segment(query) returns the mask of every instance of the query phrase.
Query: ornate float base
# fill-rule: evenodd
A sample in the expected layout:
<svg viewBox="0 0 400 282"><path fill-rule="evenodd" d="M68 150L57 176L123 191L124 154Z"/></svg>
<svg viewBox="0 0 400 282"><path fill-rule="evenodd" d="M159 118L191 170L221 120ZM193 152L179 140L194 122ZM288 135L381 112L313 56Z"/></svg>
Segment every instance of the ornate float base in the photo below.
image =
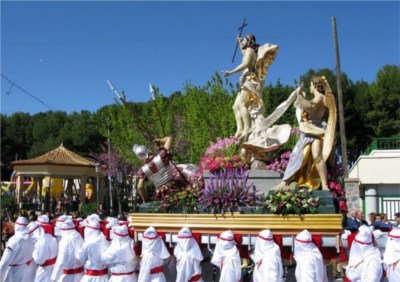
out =
<svg viewBox="0 0 400 282"><path fill-rule="evenodd" d="M192 232L212 234L218 234L229 229L238 234L255 234L264 229L270 229L274 234L289 235L296 234L307 228L311 233L319 234L336 235L340 233L342 228L342 216L339 214L309 214L301 216L295 215L290 215L286 216L269 214L228 214L224 215L202 214L171 214L149 213L132 213L134 230L139 232L144 230L151 226L162 232L177 232L183 227L187 227L191 228Z"/></svg>

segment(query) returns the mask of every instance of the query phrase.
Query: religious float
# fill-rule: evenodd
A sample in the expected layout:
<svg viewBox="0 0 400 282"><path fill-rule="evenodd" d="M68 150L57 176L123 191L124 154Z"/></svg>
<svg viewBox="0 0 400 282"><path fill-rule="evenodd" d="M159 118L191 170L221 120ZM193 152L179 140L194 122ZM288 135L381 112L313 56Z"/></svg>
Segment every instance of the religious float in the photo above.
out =
<svg viewBox="0 0 400 282"><path fill-rule="evenodd" d="M183 227L190 228L197 242L212 253L219 235L226 230L232 230L242 258L247 259L254 246L257 235L261 230L268 229L272 231L275 241L280 245L282 257L286 265L293 265L294 236L305 229L312 233L314 243L319 247L328 265L331 261L336 263L337 259L344 251L340 244L343 216L346 211L344 192L328 179L327 165L335 165L335 154L333 150L337 116L335 99L328 82L324 77L312 77L310 84L310 92L314 96L312 100L307 100L301 83L268 117L264 116L264 102L262 98L262 92L268 70L279 50L279 46L267 43L261 46L257 44L254 35L250 34L243 38L237 37L237 43L243 55L242 63L230 71L221 71L225 77L242 71L237 95L233 107L237 130L235 134L220 140L209 147L200 165L174 163L169 152L173 140L169 136L152 141L158 146L159 151L152 155L145 146L135 144L133 150L136 156L145 163L137 173L136 188L143 201L137 212L131 214L132 235L139 246L144 232L150 226L155 227L170 248L177 242L178 231ZM299 124L300 137L289 159L283 176L274 170L259 170L259 161L278 149L289 140L292 130L290 124L276 125L277 120L294 104ZM144 184L148 180L154 185L159 201L148 201ZM110 83L111 88L128 109L124 95L120 95ZM232 154L232 148L237 150Z"/></svg>

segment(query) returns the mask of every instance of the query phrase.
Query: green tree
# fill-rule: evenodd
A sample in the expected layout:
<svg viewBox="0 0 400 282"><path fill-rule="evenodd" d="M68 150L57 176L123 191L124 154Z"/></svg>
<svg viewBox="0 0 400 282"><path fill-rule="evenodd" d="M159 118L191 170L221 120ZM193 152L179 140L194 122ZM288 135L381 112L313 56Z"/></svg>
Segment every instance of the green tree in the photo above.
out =
<svg viewBox="0 0 400 282"><path fill-rule="evenodd" d="M223 138L232 135L235 129L234 117L232 110L233 101L234 97L230 96L224 88L227 83L222 80L218 73L215 73L214 77L203 87L194 86L189 83L185 84L183 97L184 115L184 128L186 137L190 145L190 154L187 160L192 163L198 163L201 157L204 153L207 147L218 138Z"/></svg>
<svg viewBox="0 0 400 282"><path fill-rule="evenodd" d="M67 119L60 129L59 135L58 139L61 139L65 147L83 156L87 156L91 152L99 152L99 144L105 141L105 137L101 135L97 127L97 124L92 113L88 111L81 111L80 113L74 112L66 117Z"/></svg>
<svg viewBox="0 0 400 282"><path fill-rule="evenodd" d="M15 160L26 159L31 146L32 140L32 127L33 121L29 114L21 112L17 112L10 116L1 115L1 179L7 179L11 175L12 169L10 163Z"/></svg>
<svg viewBox="0 0 400 282"><path fill-rule="evenodd" d="M29 114L21 112L17 112L9 117L2 117L2 156L4 152L10 153L12 158L18 159L22 159L26 158L29 150L32 137L32 120Z"/></svg>
<svg viewBox="0 0 400 282"><path fill-rule="evenodd" d="M400 67L393 65L387 65L378 71L375 82L371 86L371 100L373 109L367 113L367 119L374 132L374 135L378 137L388 137L400 134L400 102Z"/></svg>
<svg viewBox="0 0 400 282"><path fill-rule="evenodd" d="M281 103L285 101L294 90L294 88L289 86L283 86L279 79L274 87L271 83L263 89L263 98L265 105L264 116L266 117L272 113ZM287 123L297 127L297 121L295 116L295 112L293 107L289 107L285 114L275 123L278 124L283 124Z"/></svg>
<svg viewBox="0 0 400 282"><path fill-rule="evenodd" d="M48 111L50 112L34 114L33 119L33 124L32 131L33 141L32 146L28 154L28 158L31 158L39 156L60 146L63 141L60 137L60 132L62 128L68 119L66 112L60 111L52 112L54 111Z"/></svg>
<svg viewBox="0 0 400 282"><path fill-rule="evenodd" d="M363 153L370 144L372 140L373 132L372 128L367 120L367 113L372 110L372 105L370 97L370 85L364 81L358 81L350 86L350 88L345 97L345 120L347 144L348 152L349 162L353 162L357 160L358 156Z"/></svg>

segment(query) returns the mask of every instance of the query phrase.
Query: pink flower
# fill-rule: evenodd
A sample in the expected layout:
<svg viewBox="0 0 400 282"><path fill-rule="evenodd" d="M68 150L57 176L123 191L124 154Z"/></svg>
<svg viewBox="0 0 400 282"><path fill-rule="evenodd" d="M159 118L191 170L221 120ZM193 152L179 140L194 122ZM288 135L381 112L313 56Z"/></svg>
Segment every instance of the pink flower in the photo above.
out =
<svg viewBox="0 0 400 282"><path fill-rule="evenodd" d="M233 164L230 162L229 162L225 163L226 170L227 169L233 169Z"/></svg>
<svg viewBox="0 0 400 282"><path fill-rule="evenodd" d="M335 189L336 187L336 183L332 181L331 180L328 184L330 189Z"/></svg>

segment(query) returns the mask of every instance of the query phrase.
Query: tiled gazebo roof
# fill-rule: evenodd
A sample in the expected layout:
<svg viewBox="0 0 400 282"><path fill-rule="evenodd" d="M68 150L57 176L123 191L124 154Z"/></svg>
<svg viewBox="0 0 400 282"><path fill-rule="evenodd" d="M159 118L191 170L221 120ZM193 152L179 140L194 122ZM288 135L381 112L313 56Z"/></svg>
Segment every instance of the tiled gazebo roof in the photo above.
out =
<svg viewBox="0 0 400 282"><path fill-rule="evenodd" d="M97 164L87 159L82 157L71 151L67 149L61 144L59 147L42 155L32 159L12 161L11 166L28 165L57 165L68 166L93 167Z"/></svg>

